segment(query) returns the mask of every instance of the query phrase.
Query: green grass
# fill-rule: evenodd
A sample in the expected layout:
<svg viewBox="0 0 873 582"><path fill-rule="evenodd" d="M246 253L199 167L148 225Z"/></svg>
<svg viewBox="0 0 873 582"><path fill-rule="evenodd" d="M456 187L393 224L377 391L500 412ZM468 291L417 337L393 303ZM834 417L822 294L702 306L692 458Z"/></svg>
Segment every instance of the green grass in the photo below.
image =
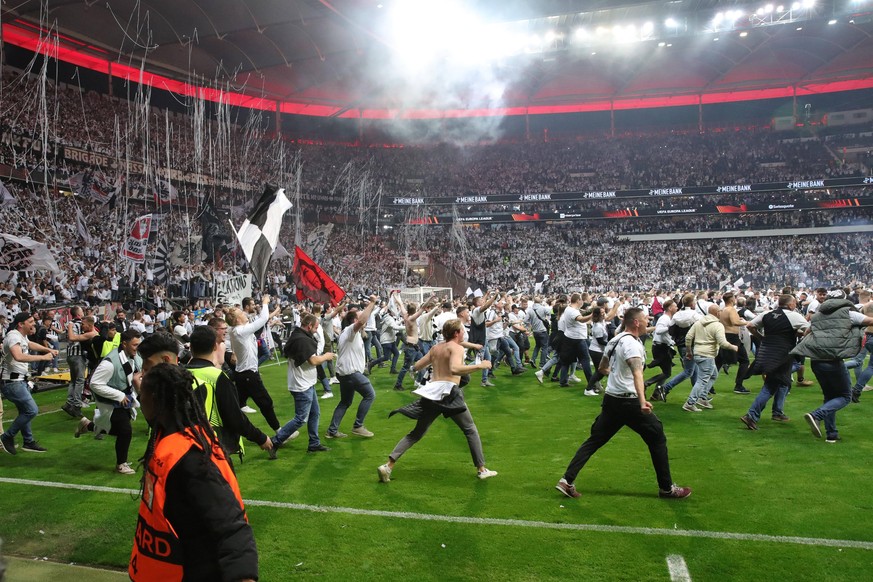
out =
<svg viewBox="0 0 873 582"><path fill-rule="evenodd" d="M838 421L843 441L833 446L813 438L802 416L822 400L818 387L794 388L785 405L791 423L772 423L766 410L758 432L748 431L738 420L754 397L732 394L733 375L719 378L714 409L691 415L680 408L691 385L683 383L671 394L669 403L654 404L667 432L674 481L694 488L694 495L683 501L660 500L648 453L638 436L626 428L594 456L575 482L583 496L575 501L562 496L553 488L598 412L600 399L582 397L580 388L561 389L555 384L538 385L531 372L514 379L501 367L494 388L481 388L476 380L467 390L467 400L481 433L488 466L501 474L485 482L476 478L464 437L452 422L438 419L425 438L399 461L389 484L378 483L375 469L413 424L403 417L387 418L387 412L411 400L411 394L392 391L393 379L384 369L373 372L377 397L366 424L376 437L326 441L332 452L307 455L305 433L282 448L276 462L250 444L247 461L236 469L246 499L374 510L574 524L592 524L872 541L868 459L873 451L873 429L869 420L873 397L840 411ZM248 514L258 542L262 580L313 578L359 580L421 579L426 580L556 580L560 579L669 580L665 556L682 554L694 580L807 579L866 580L873 565L873 551L767 541L747 541L445 522L249 505ZM4 483L0 485L0 534L7 554L125 569L129 555L138 501L127 495ZM76 422L60 411L36 418L33 431L49 453L0 455L0 476L135 489L139 479L113 474L113 439L72 438ZM291 418L293 402L284 387L285 367L262 368L281 420ZM42 411L58 410L66 391L53 391L36 396ZM131 458L139 458L145 445L145 423L136 422ZM322 401L322 435L339 398ZM349 433L355 411L352 407L340 428ZM760 377L746 383L754 393L760 386ZM6 422L17 414L6 401ZM249 417L266 430L260 414Z"/></svg>

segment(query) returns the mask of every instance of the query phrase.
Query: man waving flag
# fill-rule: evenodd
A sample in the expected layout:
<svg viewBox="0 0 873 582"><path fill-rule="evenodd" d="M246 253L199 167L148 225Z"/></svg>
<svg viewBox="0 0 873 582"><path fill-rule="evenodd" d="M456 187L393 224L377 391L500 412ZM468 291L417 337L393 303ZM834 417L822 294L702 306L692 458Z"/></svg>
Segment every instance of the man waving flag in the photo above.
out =
<svg viewBox="0 0 873 582"><path fill-rule="evenodd" d="M249 216L236 233L241 247L251 267L252 273L263 287L265 281L265 273L277 244L282 221L285 212L292 207L282 188L277 188L267 185L264 192Z"/></svg>

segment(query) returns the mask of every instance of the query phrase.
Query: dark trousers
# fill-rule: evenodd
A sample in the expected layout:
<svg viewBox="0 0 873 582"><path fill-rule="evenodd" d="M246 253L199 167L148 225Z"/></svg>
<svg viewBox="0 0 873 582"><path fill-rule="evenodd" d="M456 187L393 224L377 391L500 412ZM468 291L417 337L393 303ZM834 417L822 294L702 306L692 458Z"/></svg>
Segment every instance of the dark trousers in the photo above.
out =
<svg viewBox="0 0 873 582"><path fill-rule="evenodd" d="M728 342L738 347L738 351L728 350L720 350L715 364L719 370L723 364L729 364L738 363L739 367L735 376L735 388L741 388L746 377L750 363L746 349L738 334L730 333L726 333L725 336Z"/></svg>
<svg viewBox="0 0 873 582"><path fill-rule="evenodd" d="M128 454L130 445L132 438L132 430L130 410L123 408L115 408L110 418L110 427L109 435L116 437L115 447L116 457L116 466L128 462Z"/></svg>
<svg viewBox="0 0 873 582"><path fill-rule="evenodd" d="M245 406L249 396L253 400L270 427L277 432L281 425L275 413L272 399L266 389L258 372L254 371L237 371L235 374L235 381L239 398L240 406Z"/></svg>
<svg viewBox="0 0 873 582"><path fill-rule="evenodd" d="M666 437L661 422L656 415L643 413L638 398L617 398L608 394L604 396L601 413L592 424L590 436L579 448L567 468L564 477L568 483L573 483L581 470L593 454L610 440L622 427L627 426L639 434L648 447L657 478L659 489L670 490L673 483L670 472Z"/></svg>
<svg viewBox="0 0 873 582"><path fill-rule="evenodd" d="M645 367L650 368L661 367L661 373L645 381L646 386L662 383L670 378L672 374L673 358L673 354L669 345L662 343L653 343L652 348L653 361Z"/></svg>

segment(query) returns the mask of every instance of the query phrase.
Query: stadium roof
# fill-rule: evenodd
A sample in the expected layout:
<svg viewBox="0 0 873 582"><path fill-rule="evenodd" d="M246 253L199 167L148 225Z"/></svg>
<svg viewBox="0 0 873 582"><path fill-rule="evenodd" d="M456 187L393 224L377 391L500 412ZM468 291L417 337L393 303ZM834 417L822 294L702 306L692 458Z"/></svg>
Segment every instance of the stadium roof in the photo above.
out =
<svg viewBox="0 0 873 582"><path fill-rule="evenodd" d="M476 0L472 1L346 0L23 0L2 5L3 42L32 49L57 52L62 59L119 76L138 76L140 68L156 75L146 81L179 92L192 92L191 85L230 90L236 104L283 112L343 118L420 118L565 112L715 103L873 87L873 0L803 0L799 2L692 0L645 2L594 0ZM47 37L58 42L39 45Z"/></svg>

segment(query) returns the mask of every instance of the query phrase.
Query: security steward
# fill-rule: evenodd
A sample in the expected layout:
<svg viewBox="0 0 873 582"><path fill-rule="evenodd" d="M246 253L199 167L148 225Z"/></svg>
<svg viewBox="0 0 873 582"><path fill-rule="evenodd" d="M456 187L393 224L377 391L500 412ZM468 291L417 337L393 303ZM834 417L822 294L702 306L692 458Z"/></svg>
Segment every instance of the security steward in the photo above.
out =
<svg viewBox="0 0 873 582"><path fill-rule="evenodd" d="M190 349L192 353L192 360L186 367L196 379L194 387L195 394L203 404L206 415L222 446L231 454L239 454L241 461L245 452L242 437L266 450L272 449L272 443L267 435L253 425L240 409L235 386L228 376L219 368L215 366L216 357L224 359L223 347L218 343L215 331L210 326L196 326L190 337Z"/></svg>

